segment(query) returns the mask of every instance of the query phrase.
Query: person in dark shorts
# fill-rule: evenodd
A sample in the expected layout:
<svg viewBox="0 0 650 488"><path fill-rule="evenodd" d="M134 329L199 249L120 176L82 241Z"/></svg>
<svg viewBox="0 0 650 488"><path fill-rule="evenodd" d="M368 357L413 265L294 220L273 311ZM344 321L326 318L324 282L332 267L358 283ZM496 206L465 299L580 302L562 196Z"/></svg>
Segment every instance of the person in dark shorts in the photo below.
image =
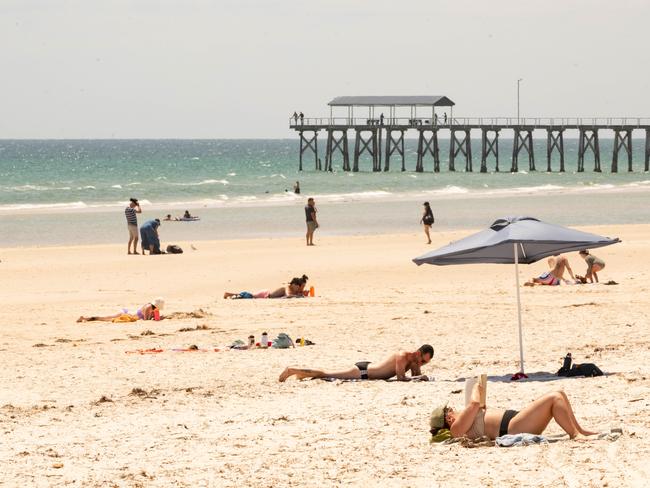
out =
<svg viewBox="0 0 650 488"><path fill-rule="evenodd" d="M125 213L129 235L129 239L127 249L129 254L140 254L137 252L138 236L137 214L142 212L138 200L135 198L131 198L129 205L125 209ZM131 252L131 245L133 248L133 252Z"/></svg>
<svg viewBox="0 0 650 488"><path fill-rule="evenodd" d="M465 437L471 439L486 437L493 440L501 435L527 433L540 435L545 430L551 419L555 420L570 437L595 435L596 432L587 431L578 424L567 396L563 391L550 392L534 401L520 411L487 407L480 408L481 385L477 383L474 387L471 402L464 410L456 412L453 408L443 405L435 409L430 418L430 433L435 436L442 429L449 429L453 437Z"/></svg>
<svg viewBox="0 0 650 488"><path fill-rule="evenodd" d="M317 211L315 207L315 203L314 199L310 197L307 202L307 206L305 206L306 225L307 227L306 238L306 242L307 246L313 246L313 240L314 232L319 226L316 215Z"/></svg>
<svg viewBox="0 0 650 488"><path fill-rule="evenodd" d="M296 376L297 379L314 378L352 379L375 380L381 379L386 380L396 376L399 381L409 381L413 380L428 381L428 376L421 374L421 367L430 362L434 354L433 346L425 344L413 352L400 351L391 355L387 359L375 366L371 366L371 362L367 361L357 362L353 368L347 370L335 372L329 372L321 370L287 367L279 377L279 381L283 382L291 376ZM405 376L410 370L411 376Z"/></svg>

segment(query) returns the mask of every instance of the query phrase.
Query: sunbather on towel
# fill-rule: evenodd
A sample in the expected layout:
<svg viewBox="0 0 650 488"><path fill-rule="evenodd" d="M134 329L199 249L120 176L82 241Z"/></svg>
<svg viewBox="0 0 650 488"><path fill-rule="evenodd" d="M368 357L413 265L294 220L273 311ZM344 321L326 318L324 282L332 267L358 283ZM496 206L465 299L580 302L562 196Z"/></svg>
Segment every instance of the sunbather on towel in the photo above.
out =
<svg viewBox="0 0 650 488"><path fill-rule="evenodd" d="M225 292L223 298L225 299L229 298L234 299L249 298L280 298L287 297L289 298L303 296L304 289L308 280L307 276L303 274L302 277L294 277L287 286L281 287L273 291L267 289L258 291L254 293L244 291L236 293L230 292Z"/></svg>
<svg viewBox="0 0 650 488"><path fill-rule="evenodd" d="M422 380L426 382L429 378L421 373L421 367L430 362L434 353L433 346L425 344L414 352L397 352L376 366L367 361L357 362L354 367L347 370L335 372L329 372L321 370L289 367L285 369L279 377L279 381L283 382L290 377L295 375L297 379L314 378L323 378L376 380L381 379L385 380L396 376L399 381ZM407 371L411 371L411 377L406 376Z"/></svg>
<svg viewBox="0 0 650 488"><path fill-rule="evenodd" d="M547 262L549 267L549 271L543 273L538 277L534 277L523 285L526 286L533 286L537 284L542 285L559 285L563 282L568 283L570 282L564 278L565 271L567 271L575 283L576 279L567 258L563 256L556 256L554 257L550 257Z"/></svg>
<svg viewBox="0 0 650 488"><path fill-rule="evenodd" d="M494 440L501 435L523 433L540 434L545 430L551 419L555 420L570 437L594 435L598 433L584 429L578 424L567 396L563 391L556 391L548 393L534 401L520 411L499 409L490 407L484 408L480 407L481 386L478 382L474 387L470 404L464 410L457 412L452 408L445 405L439 407L434 410L430 418L430 433L435 436L441 429L449 429L453 437L466 437L472 439L477 439L484 436Z"/></svg>
<svg viewBox="0 0 650 488"><path fill-rule="evenodd" d="M164 302L163 298L159 297L150 302L145 304L137 310L136 315L139 320L151 320L154 318L155 310L162 310L164 307ZM116 314L105 316L82 316L77 319L77 322L104 321L109 322L125 314L127 312L123 311Z"/></svg>

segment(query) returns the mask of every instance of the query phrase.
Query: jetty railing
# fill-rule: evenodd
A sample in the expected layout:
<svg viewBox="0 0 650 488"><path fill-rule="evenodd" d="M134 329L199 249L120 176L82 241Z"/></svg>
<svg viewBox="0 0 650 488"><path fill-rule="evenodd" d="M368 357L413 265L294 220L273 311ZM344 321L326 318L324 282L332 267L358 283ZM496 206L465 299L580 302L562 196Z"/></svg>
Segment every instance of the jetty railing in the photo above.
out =
<svg viewBox="0 0 650 488"><path fill-rule="evenodd" d="M417 162L414 171L423 172L425 159L430 156L433 160L433 172L440 172L439 130L449 131L449 148L448 171L455 171L455 163L457 159L465 161L465 171L473 172L472 159L471 132L478 130L481 134L481 172L488 172L488 159L495 162L495 171L499 171L499 136L502 131L512 131L513 145L510 171L515 172L519 170L519 160L522 156L528 159L528 171L536 171L533 143L533 133L536 129L545 131L547 140L546 161L546 171L552 171L552 160L555 153L559 156L559 172L565 171L564 131L577 129L579 142L577 172L584 171L585 156L589 153L593 156L595 172L601 172L601 157L599 139L599 130L611 130L615 134L611 163L611 172L618 172L619 155L627 156L627 170L632 172L632 134L636 129L645 131L644 171L650 171L650 117L449 117L436 114L432 116L388 117L372 115L368 117L335 117L307 118L296 116L289 118L289 127L300 134L299 170L303 170L303 156L305 152L313 152L316 170L332 170L333 155L341 153L344 171L359 171L360 156L367 152L372 158L372 171L389 171L391 158L401 157L401 171L406 171L404 143L405 134L412 129L418 136ZM318 134L322 129L327 135L324 169L318 156ZM355 133L353 163L351 167L348 140L348 131Z"/></svg>
<svg viewBox="0 0 650 488"><path fill-rule="evenodd" d="M295 129L306 126L312 127L316 126L324 128L331 127L384 126L415 128L422 126L443 128L456 127L467 127L480 128L484 126L515 127L513 126L540 128L554 127L575 128L582 126L598 127L604 129L624 126L631 128L645 128L650 127L650 117L512 117L460 117L446 118L439 116L438 118L426 117L403 117L391 118L345 117L299 118L290 117L289 122L290 128Z"/></svg>

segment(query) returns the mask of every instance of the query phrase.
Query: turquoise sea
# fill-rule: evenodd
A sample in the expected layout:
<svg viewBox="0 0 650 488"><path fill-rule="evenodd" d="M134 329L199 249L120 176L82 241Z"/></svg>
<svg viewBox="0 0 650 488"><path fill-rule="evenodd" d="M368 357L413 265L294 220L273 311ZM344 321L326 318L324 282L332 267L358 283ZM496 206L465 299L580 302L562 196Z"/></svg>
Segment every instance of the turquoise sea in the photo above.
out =
<svg viewBox="0 0 650 488"><path fill-rule="evenodd" d="M440 228L479 227L504 214L530 213L566 224L595 223L644 223L650 220L650 176L643 171L643 140L634 140L634 172L627 173L627 161L619 161L619 174L610 173L612 140L601 140L601 173L593 173L593 158L588 156L584 173L577 173L577 140L566 140L566 173L557 173L559 163L553 162L555 172L546 173L546 140L535 140L536 172L528 171L528 160L520 156L519 173L509 173L512 140L500 140L500 173L494 173L494 161L489 161L487 174L480 174L480 141L473 141L473 173L464 172L464 163L456 161L457 172L448 172L448 141L441 140L441 173L432 173L433 161L425 163L426 173L414 173L416 141L407 140L407 172L400 172L400 161L393 159L390 172L372 173L369 157L362 158L360 173L341 172L342 162L335 158L334 173L315 172L313 158L305 157L305 171L298 172L298 140L0 140L0 246L117 242L124 240L124 205L131 196L139 198L144 210L141 220L172 214L179 215L186 209L202 217L200 222L166 224L160 232L169 239L184 240L294 235L302 230L302 207L307 196L315 196L324 226L320 231L335 234L417 231L421 200L432 201ZM302 195L292 193L293 182L300 180Z"/></svg>

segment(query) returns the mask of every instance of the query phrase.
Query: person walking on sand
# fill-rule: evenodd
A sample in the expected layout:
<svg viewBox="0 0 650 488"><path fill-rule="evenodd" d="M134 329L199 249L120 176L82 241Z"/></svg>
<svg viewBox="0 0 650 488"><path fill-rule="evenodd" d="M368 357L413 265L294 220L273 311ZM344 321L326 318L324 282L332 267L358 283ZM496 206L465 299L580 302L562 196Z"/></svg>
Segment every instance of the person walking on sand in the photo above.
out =
<svg viewBox="0 0 650 488"><path fill-rule="evenodd" d="M293 187L293 190L295 194L300 194L301 192L299 181L296 181Z"/></svg>
<svg viewBox="0 0 650 488"><path fill-rule="evenodd" d="M297 379L316 378L352 379L373 380L386 380L396 376L399 381L428 381L428 376L421 374L421 367L430 362L434 354L432 345L425 344L413 352L401 351L393 354L376 366L369 366L372 362L366 361L357 362L351 369L335 372L304 368L286 367L279 378L280 383L285 381L290 377L295 375ZM405 376L410 370L411 376Z"/></svg>
<svg viewBox="0 0 650 488"><path fill-rule="evenodd" d="M317 211L315 207L315 203L314 199L310 197L307 202L307 206L305 206L306 224L307 228L306 237L306 242L307 246L314 246L313 240L314 232L319 226L316 215Z"/></svg>
<svg viewBox="0 0 650 488"><path fill-rule="evenodd" d="M138 236L137 214L142 212L137 198L131 198L129 205L125 209L125 213L129 235L129 239L127 247L128 254L140 254L137 252ZM131 252L131 245L133 248L133 252Z"/></svg>
<svg viewBox="0 0 650 488"><path fill-rule="evenodd" d="M424 202L423 207L424 205L424 210L423 215L420 222L423 224L425 234L428 240L427 245L432 243L430 236L430 229L435 220L430 206L429 202Z"/></svg>
<svg viewBox="0 0 650 488"><path fill-rule="evenodd" d="M601 259L593 255L587 250L579 251L579 255L584 259L588 266L587 271L584 278L589 281L593 283L594 279L597 284L599 281L597 273L598 272L605 268L605 262Z"/></svg>

